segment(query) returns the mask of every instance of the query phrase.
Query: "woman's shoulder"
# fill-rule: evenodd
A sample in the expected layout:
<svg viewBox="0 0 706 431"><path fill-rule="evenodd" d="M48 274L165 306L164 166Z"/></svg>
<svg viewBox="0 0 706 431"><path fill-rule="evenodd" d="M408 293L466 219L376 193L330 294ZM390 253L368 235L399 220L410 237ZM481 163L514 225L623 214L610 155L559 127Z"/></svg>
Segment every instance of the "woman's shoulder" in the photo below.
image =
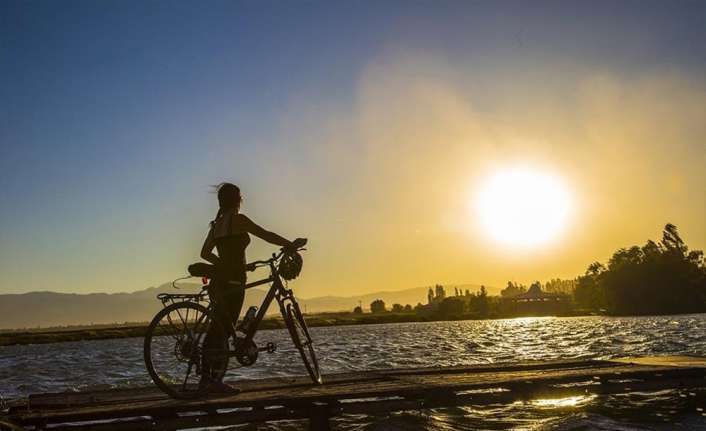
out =
<svg viewBox="0 0 706 431"><path fill-rule="evenodd" d="M233 220L238 221L250 221L250 219L244 214L239 212L235 212L232 214Z"/></svg>
<svg viewBox="0 0 706 431"><path fill-rule="evenodd" d="M244 228L251 224L252 222L245 214L237 212L232 214L232 219L233 225L239 227Z"/></svg>

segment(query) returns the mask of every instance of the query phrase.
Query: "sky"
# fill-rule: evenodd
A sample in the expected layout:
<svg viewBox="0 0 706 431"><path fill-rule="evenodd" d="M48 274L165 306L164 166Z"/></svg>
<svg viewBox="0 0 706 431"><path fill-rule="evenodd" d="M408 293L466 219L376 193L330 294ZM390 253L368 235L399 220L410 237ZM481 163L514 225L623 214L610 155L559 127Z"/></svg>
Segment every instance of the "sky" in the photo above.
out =
<svg viewBox="0 0 706 431"><path fill-rule="evenodd" d="M523 283L578 276L593 260L605 261L616 249L658 238L665 222L675 223L691 248L706 249L706 3L695 1L559 1L555 2L391 1L378 2L182 1L2 1L0 7L0 294L45 290L76 293L136 291L184 276L186 266L195 261L218 204L210 186L226 180L240 185L244 196L243 212L259 224L288 238L309 237L302 276L291 285L300 296L351 295L443 283L470 283L502 288L509 279ZM493 240L473 206L489 177L518 167L554 177L570 197L570 212L551 240L531 249ZM275 248L255 239L247 252L251 259L266 257ZM554 210L549 204L535 212Z"/></svg>

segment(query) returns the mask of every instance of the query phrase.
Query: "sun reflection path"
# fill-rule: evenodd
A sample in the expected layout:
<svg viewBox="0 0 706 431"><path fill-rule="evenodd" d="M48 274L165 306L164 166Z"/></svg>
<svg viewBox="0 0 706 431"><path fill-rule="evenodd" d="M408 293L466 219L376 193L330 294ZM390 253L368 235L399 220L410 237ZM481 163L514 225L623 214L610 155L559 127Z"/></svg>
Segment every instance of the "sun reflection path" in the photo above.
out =
<svg viewBox="0 0 706 431"><path fill-rule="evenodd" d="M589 395L581 395L559 398L555 398L537 399L530 401L530 404L537 407L550 409L555 408L574 408L583 406L589 403L597 397L594 393Z"/></svg>

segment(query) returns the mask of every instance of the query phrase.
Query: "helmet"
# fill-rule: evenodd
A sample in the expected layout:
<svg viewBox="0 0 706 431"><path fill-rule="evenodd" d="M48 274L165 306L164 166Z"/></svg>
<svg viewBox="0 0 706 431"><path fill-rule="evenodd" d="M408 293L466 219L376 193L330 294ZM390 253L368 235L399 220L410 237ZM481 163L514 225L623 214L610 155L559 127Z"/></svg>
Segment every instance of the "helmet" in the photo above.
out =
<svg viewBox="0 0 706 431"><path fill-rule="evenodd" d="M300 273L303 265L303 260L300 254L295 251L291 251L284 254L279 262L278 271L281 277L288 281L295 279Z"/></svg>

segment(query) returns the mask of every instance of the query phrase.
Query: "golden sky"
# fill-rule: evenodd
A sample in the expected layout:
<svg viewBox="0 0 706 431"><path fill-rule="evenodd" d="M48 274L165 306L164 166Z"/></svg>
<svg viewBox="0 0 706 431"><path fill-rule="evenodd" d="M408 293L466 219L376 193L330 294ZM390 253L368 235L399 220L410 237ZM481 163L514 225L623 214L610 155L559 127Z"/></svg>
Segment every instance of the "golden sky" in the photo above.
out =
<svg viewBox="0 0 706 431"><path fill-rule="evenodd" d="M159 3L97 9L78 2L73 13L57 15L52 4L10 7L7 43L0 50L7 66L0 93L5 95L4 123L0 124L2 196L0 208L0 294L47 290L78 293L132 291L158 285L183 275L187 265L195 260L217 206L209 186L227 180L240 185L245 198L243 211L256 222L289 238L309 237L303 274L293 285L300 296L347 295L444 283L485 284L499 289L509 280L526 283L579 276L592 261L605 261L616 249L658 238L665 223L675 223L691 248L706 249L706 71L704 5L682 3L678 9L663 2L547 3L460 2L436 8L428 4L371 3L357 9L342 4L303 8L226 4L211 8L160 9ZM484 228L474 207L487 179L514 168L553 177L570 198L567 220L549 241L528 248L496 240ZM266 257L274 249L255 240L247 253L253 259ZM517 211L518 220L540 216ZM537 211L552 211L551 202Z"/></svg>
<svg viewBox="0 0 706 431"><path fill-rule="evenodd" d="M510 279L526 283L555 277L574 278L594 260L605 260L619 247L642 244L649 238L658 238L665 222L676 223L690 246L703 249L705 241L706 152L702 137L706 135L705 84L673 72L656 73L629 79L598 70L576 71L551 87L537 85L546 78L538 75L519 83L506 83L486 91L493 92L492 107L473 99L474 76L423 53L393 52L370 64L361 76L356 100L348 115L331 115L324 111L305 114L320 117L328 133L310 140L313 153L322 154L317 163L352 176L347 186L326 197L322 223L317 223L308 265L327 268L325 273L307 273L306 280L318 285L332 283L336 292L398 288L442 282L455 283L466 282L502 286ZM485 177L514 166L522 166L559 177L571 195L573 211L563 232L552 243L528 249L499 244L486 235L469 205ZM322 249L314 248L318 237L324 240ZM359 148L351 142L365 142Z"/></svg>

